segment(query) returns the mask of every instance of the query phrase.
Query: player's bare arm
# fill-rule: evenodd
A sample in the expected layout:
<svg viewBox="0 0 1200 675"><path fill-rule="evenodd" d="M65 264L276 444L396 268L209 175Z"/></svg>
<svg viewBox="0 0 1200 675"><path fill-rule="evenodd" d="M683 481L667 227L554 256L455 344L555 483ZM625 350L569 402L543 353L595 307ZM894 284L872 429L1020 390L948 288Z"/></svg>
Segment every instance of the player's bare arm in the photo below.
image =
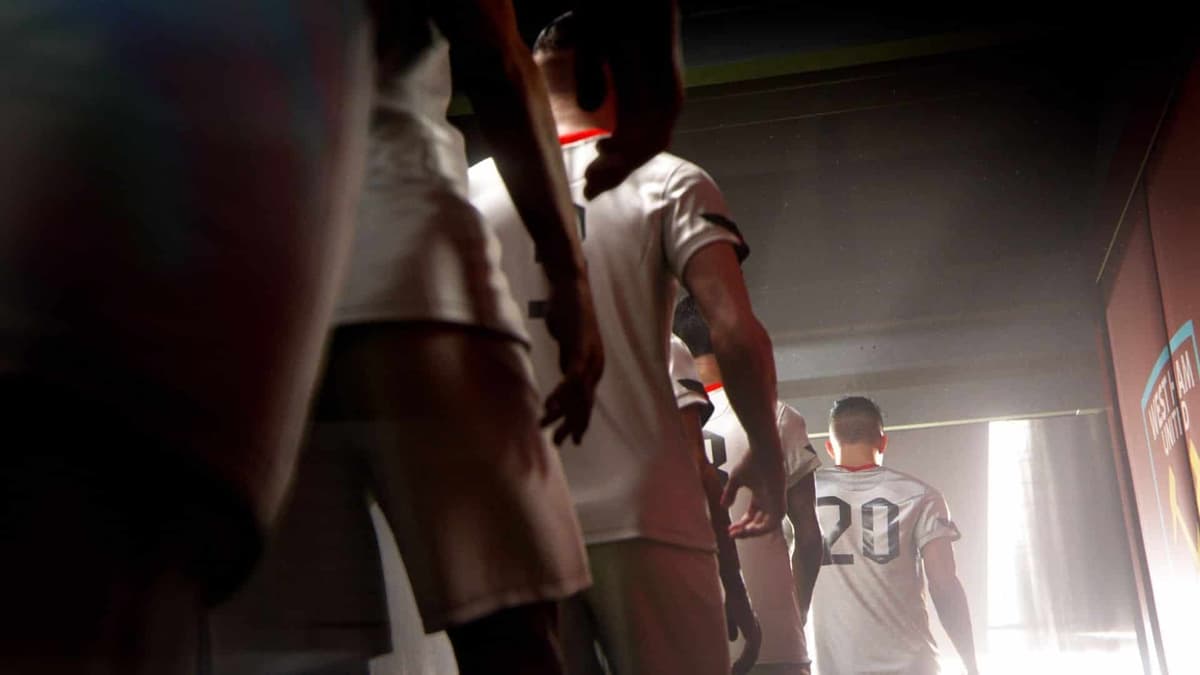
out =
<svg viewBox="0 0 1200 675"><path fill-rule="evenodd" d="M789 488L787 494L787 511L794 530L794 547L792 555L793 582L802 619L806 622L818 573L820 569L823 551L823 541L815 511L816 505L814 474L809 474Z"/></svg>
<svg viewBox="0 0 1200 675"><path fill-rule="evenodd" d="M970 614L965 592L957 575L951 538L938 538L926 544L921 551L929 592L939 618L965 666L969 675L978 675L978 670Z"/></svg>
<svg viewBox="0 0 1200 675"><path fill-rule="evenodd" d="M732 675L745 675L757 661L762 638L760 626L743 580L736 544L729 533L730 521L728 510L721 504L722 486L716 469L705 454L700 415L695 405L680 409L687 444L692 450L694 460L698 468L707 501L718 552L719 573L725 593L726 619L730 642L735 640L740 632L745 638L742 652L732 666Z"/></svg>
<svg viewBox="0 0 1200 675"><path fill-rule="evenodd" d="M745 459L733 468L722 498L726 508L732 504L738 488L747 487L752 493L751 504L745 516L730 526L730 534L736 538L759 536L780 528L785 508L785 483L782 448L775 417L776 393L775 367L770 339L752 311L749 297L733 246L725 243L715 243L702 248L690 258L684 271L684 281L709 327L714 354L721 369L730 403L747 434L751 449Z"/></svg>
<svg viewBox="0 0 1200 675"><path fill-rule="evenodd" d="M658 153L667 149L683 98L676 1L672 0L579 0L577 11L589 32L580 48L576 64L579 102L584 110L596 110L605 97L605 80L602 64L607 63L616 95L616 123L612 136L598 143L599 156L587 169L584 195L589 199L620 184L636 169Z"/></svg>
<svg viewBox="0 0 1200 675"><path fill-rule="evenodd" d="M603 371L604 357L564 168L545 85L518 33L510 0L445 0L432 4L436 22L453 46L460 73L504 183L535 245L551 287L546 324L560 348L559 362L564 379L547 398L543 427L562 421L553 433L556 444L570 436L578 443L588 426L596 386Z"/></svg>

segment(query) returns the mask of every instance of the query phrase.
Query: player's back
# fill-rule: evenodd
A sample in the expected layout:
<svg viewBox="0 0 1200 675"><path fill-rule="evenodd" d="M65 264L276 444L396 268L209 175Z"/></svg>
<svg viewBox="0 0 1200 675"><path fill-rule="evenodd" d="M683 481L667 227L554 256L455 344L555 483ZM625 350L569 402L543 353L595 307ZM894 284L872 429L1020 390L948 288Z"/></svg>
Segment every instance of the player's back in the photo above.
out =
<svg viewBox="0 0 1200 675"><path fill-rule="evenodd" d="M937 673L937 651L929 626L924 597L925 583L919 550L928 542L939 537L959 537L940 492L918 479L884 467L854 470L834 466L816 472L817 513L825 541L825 559L815 587L813 606L818 665L821 675L854 675L861 672L882 675L926 675Z"/></svg>
<svg viewBox="0 0 1200 675"><path fill-rule="evenodd" d="M580 446L567 443L561 452L588 544L643 536L684 546L712 548L712 538L697 471L684 444L667 365L669 326L677 284L688 256L713 241L736 241L735 236L703 219L701 202L723 212L724 203L709 177L693 164L664 153L648 161L619 186L587 202L582 195L585 169L596 156L596 136L564 137L563 155L578 216L583 249L606 356L605 372L597 390L591 425ZM556 348L543 322L548 284L492 160L473 166L470 175L471 199L501 240L503 269L518 303L525 311L537 381L544 394L559 382Z"/></svg>

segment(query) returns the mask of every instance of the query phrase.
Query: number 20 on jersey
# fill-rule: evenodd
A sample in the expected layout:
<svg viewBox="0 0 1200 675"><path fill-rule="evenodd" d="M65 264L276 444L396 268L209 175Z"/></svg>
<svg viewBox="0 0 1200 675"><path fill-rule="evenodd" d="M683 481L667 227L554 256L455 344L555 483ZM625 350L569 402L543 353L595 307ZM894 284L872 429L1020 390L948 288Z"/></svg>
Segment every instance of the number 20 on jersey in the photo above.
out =
<svg viewBox="0 0 1200 675"><path fill-rule="evenodd" d="M861 552L863 557L878 564L887 564L899 556L900 550L899 521L899 507L885 498L877 498L862 504L860 511L862 538ZM817 508L830 507L837 509L837 520L834 526L823 533L824 547L822 565L847 565L855 563L855 555L851 553L832 553L833 546L851 526L854 513L852 506L841 498L834 496L818 497ZM886 548L879 550L878 534L881 526L886 529Z"/></svg>

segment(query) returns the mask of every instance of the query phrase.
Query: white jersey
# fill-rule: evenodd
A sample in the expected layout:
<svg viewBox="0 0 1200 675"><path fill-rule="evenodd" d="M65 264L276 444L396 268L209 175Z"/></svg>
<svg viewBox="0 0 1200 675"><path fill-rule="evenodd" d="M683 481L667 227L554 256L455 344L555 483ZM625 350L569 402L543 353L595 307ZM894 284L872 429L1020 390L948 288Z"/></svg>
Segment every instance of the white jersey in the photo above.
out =
<svg viewBox="0 0 1200 675"><path fill-rule="evenodd" d="M672 333L670 340L668 361L669 365L669 372L678 408L682 410L692 405L701 407L701 418L704 422L712 415L713 407L702 383L693 357L684 341Z"/></svg>
<svg viewBox="0 0 1200 675"><path fill-rule="evenodd" d="M597 155L594 136L564 145L563 153L573 198L579 211L583 250L607 361L588 430L580 446L568 441L560 451L586 541L590 544L645 538L692 548L716 549L698 471L684 438L681 421L667 373L668 335L677 283L691 255L711 243L739 241L719 223L727 217L725 202L711 178L695 165L665 153L651 159L617 187L588 202L583 198L584 170ZM557 363L558 351L541 318L548 285L513 205L490 159L471 168L471 199L503 242L502 265L520 305L526 309L537 381L546 393L561 379Z"/></svg>
<svg viewBox="0 0 1200 675"><path fill-rule="evenodd" d="M804 632L804 622L796 596L788 545L781 526L777 531L757 538L737 540L737 547L747 591L762 628L762 640L759 659L760 663L808 663ZM715 410L704 427L706 453L724 479L731 467L742 461L750 451L748 437L730 404L724 387L715 387L708 393ZM777 402L777 422L783 449L786 481L789 488L818 469L821 461L809 442L804 418L787 404ZM733 521L740 519L749 508L750 496L742 490L729 512Z"/></svg>
<svg viewBox="0 0 1200 675"><path fill-rule="evenodd" d="M452 93L449 44L430 24L430 41L405 68L397 69L375 93L367 173L350 265L334 320L339 324L391 321L433 321L485 327L526 341L522 319L499 269L499 244L468 201L466 156L463 136L445 117Z"/></svg>
<svg viewBox="0 0 1200 675"><path fill-rule="evenodd" d="M883 467L853 471L836 466L817 472L817 511L825 542L825 559L816 584L813 604L818 667L821 675L854 675L862 672L883 675L930 675L938 672L937 650L929 628L924 596L925 582L920 553L925 544L944 536L956 541L960 536L941 493L912 476Z"/></svg>

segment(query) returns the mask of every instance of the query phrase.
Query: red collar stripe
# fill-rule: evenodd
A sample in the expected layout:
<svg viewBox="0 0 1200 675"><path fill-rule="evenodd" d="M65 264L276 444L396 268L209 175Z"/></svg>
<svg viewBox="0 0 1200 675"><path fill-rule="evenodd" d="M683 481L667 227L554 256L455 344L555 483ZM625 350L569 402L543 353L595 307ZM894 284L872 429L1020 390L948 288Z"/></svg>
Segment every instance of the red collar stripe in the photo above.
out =
<svg viewBox="0 0 1200 675"><path fill-rule="evenodd" d="M723 388L723 382L715 382L705 386L705 393L711 393L719 389Z"/></svg>
<svg viewBox="0 0 1200 675"><path fill-rule="evenodd" d="M608 130L597 128L591 128L558 136L560 145L567 145L594 137L609 134Z"/></svg>
<svg viewBox="0 0 1200 675"><path fill-rule="evenodd" d="M839 465L838 464L839 468L852 472L857 472L871 469L878 468L879 465L873 462L866 464L854 466Z"/></svg>

